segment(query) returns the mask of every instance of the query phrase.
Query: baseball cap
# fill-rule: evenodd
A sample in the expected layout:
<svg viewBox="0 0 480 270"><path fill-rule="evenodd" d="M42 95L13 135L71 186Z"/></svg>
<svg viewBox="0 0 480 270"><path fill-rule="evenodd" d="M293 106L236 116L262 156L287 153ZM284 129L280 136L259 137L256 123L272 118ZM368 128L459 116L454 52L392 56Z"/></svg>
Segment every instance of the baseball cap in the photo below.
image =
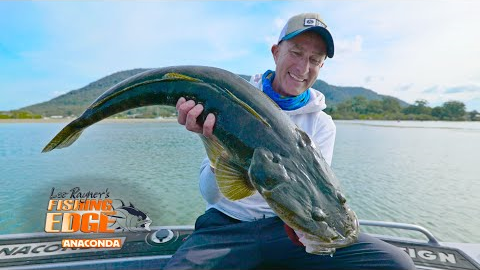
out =
<svg viewBox="0 0 480 270"><path fill-rule="evenodd" d="M334 54L334 44L333 39L331 33L327 30L327 26L321 18L319 14L315 13L303 13L294 16L290 18L282 30L280 34L278 42L290 39L306 31L313 31L321 35L326 43L327 47L327 57L332 58Z"/></svg>

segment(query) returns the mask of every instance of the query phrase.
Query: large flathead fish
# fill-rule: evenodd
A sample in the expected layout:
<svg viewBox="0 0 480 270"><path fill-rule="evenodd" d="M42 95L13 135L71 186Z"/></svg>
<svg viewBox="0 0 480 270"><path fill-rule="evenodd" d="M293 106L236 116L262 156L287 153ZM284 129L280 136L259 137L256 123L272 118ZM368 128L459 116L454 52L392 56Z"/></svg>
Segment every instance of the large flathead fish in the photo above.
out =
<svg viewBox="0 0 480 270"><path fill-rule="evenodd" d="M217 182L220 190L227 199L236 200L253 195L257 190L282 220L292 228L306 233L310 238L319 241L321 248L315 253L333 253L335 249L352 244L358 237L358 221L354 212L347 206L345 197L339 189L336 178L328 165L312 143L308 135L297 127L290 119L273 101L242 78L225 70L210 67L192 66L180 66L150 70L127 79L111 88L95 100L80 117L70 123L60 131L42 151L46 152L71 145L80 135L85 128L103 119L126 110L149 105L175 105L180 96L193 100L204 105L204 112L198 120L203 123L208 113L214 113L217 117L212 139L201 136L211 163L215 168Z"/></svg>

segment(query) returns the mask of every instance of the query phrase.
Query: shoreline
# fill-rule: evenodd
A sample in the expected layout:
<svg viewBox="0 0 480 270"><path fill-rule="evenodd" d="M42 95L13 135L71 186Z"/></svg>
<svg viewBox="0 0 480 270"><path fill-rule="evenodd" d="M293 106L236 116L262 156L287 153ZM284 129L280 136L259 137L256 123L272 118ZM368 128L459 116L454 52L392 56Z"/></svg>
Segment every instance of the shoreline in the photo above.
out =
<svg viewBox="0 0 480 270"><path fill-rule="evenodd" d="M98 123L142 123L146 122L157 123L166 123L177 122L177 118L163 118L159 119L149 118L139 118L131 119L121 118L123 119L117 118L106 118ZM8 124L29 123L68 123L74 120L76 118L63 118L59 119L0 119L0 124Z"/></svg>
<svg viewBox="0 0 480 270"><path fill-rule="evenodd" d="M340 123L358 124L371 122L372 123L379 121L379 122L404 123L471 123L480 122L480 121L452 121L430 120L426 121L418 120L384 120L362 119L363 120L355 119L334 119L333 121ZM169 117L167 118L162 118L158 119L154 118L109 118L101 120L99 123L170 123L177 122L177 118L173 117ZM44 118L40 119L0 119L0 124L7 124L30 123L68 123L72 121L77 118L67 118L55 119L49 118L45 119Z"/></svg>

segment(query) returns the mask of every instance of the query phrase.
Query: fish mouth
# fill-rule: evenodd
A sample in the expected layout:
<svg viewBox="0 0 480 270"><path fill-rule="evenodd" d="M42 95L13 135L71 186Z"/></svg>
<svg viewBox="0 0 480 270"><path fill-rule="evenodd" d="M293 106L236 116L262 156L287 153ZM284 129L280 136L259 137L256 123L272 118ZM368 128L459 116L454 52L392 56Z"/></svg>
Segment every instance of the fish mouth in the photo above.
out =
<svg viewBox="0 0 480 270"><path fill-rule="evenodd" d="M314 220L314 209L307 209L306 206L315 204L307 198L299 196L299 200L293 199L285 202L285 195L289 195L289 189L287 185L281 183L267 189L261 186L257 188L260 193L270 206L285 223L293 229L305 233L308 238L318 243L317 246L324 248L341 248L353 244L357 240L359 232L358 220L355 214L346 204L342 203L342 206L336 211L340 211L338 216L341 220L337 226L341 226L339 230L328 223L328 218L321 221Z"/></svg>
<svg viewBox="0 0 480 270"><path fill-rule="evenodd" d="M359 232L359 222L355 213L355 212L350 209L347 209L347 213L348 217L352 221L352 227L347 229L346 235L343 236L335 230L333 231L340 237L336 238L333 238L331 242L325 242L320 238L316 236L312 235L307 236L312 240L318 240L318 247L329 248L340 248L348 246L356 242L358 238Z"/></svg>
<svg viewBox="0 0 480 270"><path fill-rule="evenodd" d="M345 236L339 232L331 227L327 222L322 221L321 223L323 228L322 231L326 232L330 230L335 236L333 237L323 237L315 235L305 232L305 226L302 226L295 217L299 215L286 207L278 203L273 200L266 200L273 210L274 209L284 222L292 228L301 231L306 235L307 239L315 241L318 247L329 249L333 248L333 249L345 247L350 245L356 242L358 238L359 232L359 223L357 218L355 212L350 209L347 209L348 220L351 220L350 225L346 230ZM327 253L332 253L329 251L324 251Z"/></svg>

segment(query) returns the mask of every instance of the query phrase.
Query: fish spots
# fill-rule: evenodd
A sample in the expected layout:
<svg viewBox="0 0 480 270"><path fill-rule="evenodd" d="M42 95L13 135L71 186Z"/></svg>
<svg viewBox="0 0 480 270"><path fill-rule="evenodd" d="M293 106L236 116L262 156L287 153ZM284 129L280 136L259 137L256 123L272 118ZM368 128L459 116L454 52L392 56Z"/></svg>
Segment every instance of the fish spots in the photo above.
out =
<svg viewBox="0 0 480 270"><path fill-rule="evenodd" d="M275 155L267 149L263 148L257 148L254 152L249 170L249 175L252 180L256 183L256 185L262 188L261 191L267 190L271 190L278 186L279 184L287 182L291 179L290 178L282 162L282 158L276 154Z"/></svg>
<svg viewBox="0 0 480 270"><path fill-rule="evenodd" d="M346 203L346 199L344 195L339 191L337 191L336 193L337 199L341 202L339 203L344 204Z"/></svg>
<svg viewBox="0 0 480 270"><path fill-rule="evenodd" d="M297 128L296 130L299 135L298 139L297 144L300 148L303 148L307 146L312 145L312 142L309 136L303 131Z"/></svg>
<svg viewBox="0 0 480 270"><path fill-rule="evenodd" d="M325 221L327 216L326 215L323 210L318 207L314 207L312 211L312 216L313 220L318 221Z"/></svg>
<svg viewBox="0 0 480 270"><path fill-rule="evenodd" d="M303 148L307 146L306 145L302 140L299 140L297 144L297 145L299 148Z"/></svg>

